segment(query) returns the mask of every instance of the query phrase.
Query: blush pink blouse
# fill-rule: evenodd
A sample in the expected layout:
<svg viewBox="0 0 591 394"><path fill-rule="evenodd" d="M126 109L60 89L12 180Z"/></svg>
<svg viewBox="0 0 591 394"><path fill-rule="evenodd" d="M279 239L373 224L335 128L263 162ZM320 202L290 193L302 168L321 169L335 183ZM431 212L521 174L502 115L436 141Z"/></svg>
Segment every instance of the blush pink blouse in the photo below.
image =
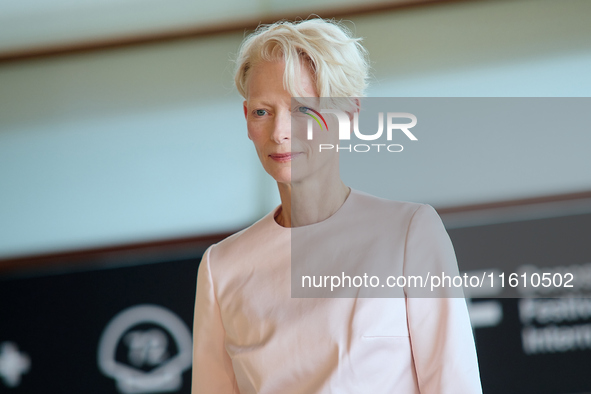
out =
<svg viewBox="0 0 591 394"><path fill-rule="evenodd" d="M273 220L278 207L253 225L208 248L203 257L198 274L194 321L194 347L192 385L192 394L318 393L474 394L482 393L474 341L466 304L464 298L291 298L291 229L280 226ZM456 258L449 238L437 213L430 205L384 200L353 189L346 201L334 215L312 226L315 231L326 234L350 232L352 237L360 233L384 237L378 221L389 221L397 230L390 233L388 250L372 249L371 256L386 259L401 272L410 271L417 266L439 264L457 269ZM354 242L354 254L364 256L363 247ZM370 222L361 218L380 218ZM344 241L342 248L350 247Z"/></svg>

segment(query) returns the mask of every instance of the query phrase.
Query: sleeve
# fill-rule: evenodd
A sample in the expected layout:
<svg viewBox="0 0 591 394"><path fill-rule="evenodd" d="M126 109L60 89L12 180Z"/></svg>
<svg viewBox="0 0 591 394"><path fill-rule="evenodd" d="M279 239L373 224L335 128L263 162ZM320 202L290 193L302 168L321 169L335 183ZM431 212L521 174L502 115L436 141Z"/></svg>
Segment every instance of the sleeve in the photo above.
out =
<svg viewBox="0 0 591 394"><path fill-rule="evenodd" d="M239 393L231 361L224 344L225 331L222 323L220 309L215 294L210 267L210 254L213 246L210 246L203 255L198 271L193 332L192 394L230 394Z"/></svg>
<svg viewBox="0 0 591 394"><path fill-rule="evenodd" d="M445 287L437 293L426 294L423 290L413 293L411 289L407 294L407 318L415 370L421 394L482 394L475 343L467 308L462 289ZM421 205L414 214L409 225L405 250L405 275L421 275L425 278L434 275L445 275L451 278L459 273L454 250L450 239L437 212L430 205Z"/></svg>

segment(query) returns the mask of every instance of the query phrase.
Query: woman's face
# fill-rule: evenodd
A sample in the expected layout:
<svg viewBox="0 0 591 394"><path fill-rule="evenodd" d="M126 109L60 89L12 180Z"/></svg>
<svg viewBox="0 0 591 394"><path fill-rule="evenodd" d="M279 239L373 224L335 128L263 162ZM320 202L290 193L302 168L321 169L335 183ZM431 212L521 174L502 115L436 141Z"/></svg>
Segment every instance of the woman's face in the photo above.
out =
<svg viewBox="0 0 591 394"><path fill-rule="evenodd" d="M338 134L321 130L317 124L313 124L314 140L307 140L307 127L309 116L300 111L301 104L293 103L290 93L284 89L283 78L285 65L283 61L262 62L254 66L248 73L248 96L243 105L247 124L248 136L253 142L260 160L264 168L277 182L289 184L303 180L313 175L318 176L321 181L323 176L338 176L338 155L330 151L319 152L319 143L338 144ZM309 67L302 63L298 79L307 97L318 97ZM326 117L329 130L335 130L337 122L330 116ZM292 131L292 119L294 128Z"/></svg>

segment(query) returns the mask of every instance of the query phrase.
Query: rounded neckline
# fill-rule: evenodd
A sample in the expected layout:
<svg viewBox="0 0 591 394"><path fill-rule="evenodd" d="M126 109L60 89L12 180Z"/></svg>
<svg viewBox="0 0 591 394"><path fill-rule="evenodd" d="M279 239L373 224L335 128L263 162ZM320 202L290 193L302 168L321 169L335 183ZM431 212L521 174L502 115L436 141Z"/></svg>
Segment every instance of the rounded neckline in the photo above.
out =
<svg viewBox="0 0 591 394"><path fill-rule="evenodd" d="M313 223L307 225L294 227L285 227L276 222L275 217L279 209L282 208L282 204L280 204L274 209L270 212L269 216L271 221L275 227L281 229L286 230L303 229L307 229L311 228L315 226L321 225L330 221L337 216L341 215L341 213L347 206L351 204L350 201L353 194L357 191L351 187L349 187L350 191L347 197L341 206L332 215L325 219L319 222Z"/></svg>

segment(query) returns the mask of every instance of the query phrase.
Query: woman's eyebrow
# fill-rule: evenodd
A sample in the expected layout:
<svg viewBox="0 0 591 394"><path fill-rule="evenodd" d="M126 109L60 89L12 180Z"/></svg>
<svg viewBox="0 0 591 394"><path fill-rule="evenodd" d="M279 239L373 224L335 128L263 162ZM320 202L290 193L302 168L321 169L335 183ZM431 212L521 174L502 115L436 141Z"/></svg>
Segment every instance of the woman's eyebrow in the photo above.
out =
<svg viewBox="0 0 591 394"><path fill-rule="evenodd" d="M252 99L254 100L249 100L249 103L246 105L253 106L263 105L266 106L273 106L272 102L265 99Z"/></svg>

